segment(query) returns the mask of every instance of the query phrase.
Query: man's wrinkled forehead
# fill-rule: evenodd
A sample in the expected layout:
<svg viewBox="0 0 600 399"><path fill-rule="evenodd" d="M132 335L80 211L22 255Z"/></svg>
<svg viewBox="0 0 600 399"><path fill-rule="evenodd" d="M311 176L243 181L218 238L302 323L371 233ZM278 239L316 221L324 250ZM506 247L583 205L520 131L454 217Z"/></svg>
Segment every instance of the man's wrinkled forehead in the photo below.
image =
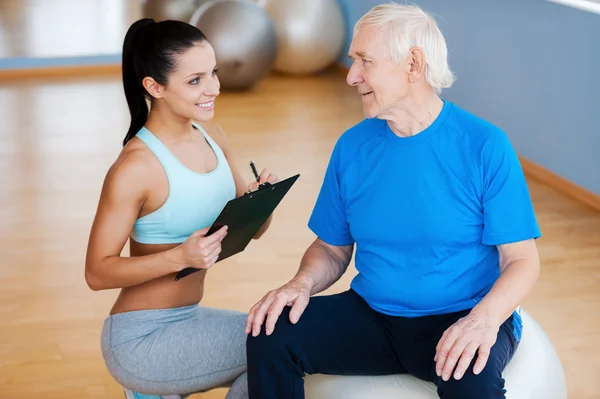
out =
<svg viewBox="0 0 600 399"><path fill-rule="evenodd" d="M388 29L368 25L364 25L358 29L352 39L348 56L352 59L360 58L361 59L381 59L389 56L389 50Z"/></svg>

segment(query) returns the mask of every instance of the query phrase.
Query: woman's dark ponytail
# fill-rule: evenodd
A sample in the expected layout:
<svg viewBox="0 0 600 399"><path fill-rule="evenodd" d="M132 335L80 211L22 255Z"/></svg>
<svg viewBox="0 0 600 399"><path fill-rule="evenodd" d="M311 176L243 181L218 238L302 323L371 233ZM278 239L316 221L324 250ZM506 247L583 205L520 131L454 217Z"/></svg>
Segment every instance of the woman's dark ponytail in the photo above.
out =
<svg viewBox="0 0 600 399"><path fill-rule="evenodd" d="M133 23L127 32L124 39L122 57L122 76L125 94L131 117L131 123L123 143L124 146L134 137L147 121L149 110L145 99L148 94L142 84L142 80L146 77L150 77L161 85L167 85L170 75L176 70L178 63L178 57L195 45L206 41L206 37L198 28L185 22L170 20L156 22L152 19L144 18Z"/></svg>
<svg viewBox="0 0 600 399"><path fill-rule="evenodd" d="M128 30L124 40L122 56L122 75L124 91L131 116L130 126L123 142L123 146L136 135L139 130L143 127L147 120L149 110L146 101L145 90L141 83L141 78L138 74L136 66L136 60L135 53L138 49L144 32L150 25L156 22L151 19L142 19L132 24Z"/></svg>

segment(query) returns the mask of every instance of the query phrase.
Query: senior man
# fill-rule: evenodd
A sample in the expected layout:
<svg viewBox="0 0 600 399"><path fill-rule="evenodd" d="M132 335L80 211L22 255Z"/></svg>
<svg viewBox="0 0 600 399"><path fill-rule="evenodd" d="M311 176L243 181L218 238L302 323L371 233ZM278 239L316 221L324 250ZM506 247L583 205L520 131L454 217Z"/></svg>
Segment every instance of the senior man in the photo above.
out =
<svg viewBox="0 0 600 399"><path fill-rule="evenodd" d="M502 372L518 347L522 325L518 309L539 275L539 259L535 239L541 235L522 170L509 140L500 129L440 97L441 90L451 86L455 78L448 65L446 42L434 19L416 6L389 4L374 7L357 22L350 48L351 67L346 80L361 96L365 119L345 132L335 145L309 224L317 238L306 251L297 274L287 284L266 294L250 311L246 324L250 399L304 399L303 374L374 375L406 373L437 384L439 397L450 399L493 399L506 397ZM331 286L345 273L356 245L356 275L349 290L337 295L313 296Z"/></svg>

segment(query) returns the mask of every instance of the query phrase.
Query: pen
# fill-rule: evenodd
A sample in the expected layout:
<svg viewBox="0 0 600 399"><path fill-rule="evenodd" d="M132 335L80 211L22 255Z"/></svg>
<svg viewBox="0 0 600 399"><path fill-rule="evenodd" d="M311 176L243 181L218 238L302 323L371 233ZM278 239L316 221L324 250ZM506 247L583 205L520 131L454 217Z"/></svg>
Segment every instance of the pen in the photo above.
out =
<svg viewBox="0 0 600 399"><path fill-rule="evenodd" d="M253 173L255 177L257 182L260 182L260 178L255 167L254 163L251 160L250 164Z"/></svg>

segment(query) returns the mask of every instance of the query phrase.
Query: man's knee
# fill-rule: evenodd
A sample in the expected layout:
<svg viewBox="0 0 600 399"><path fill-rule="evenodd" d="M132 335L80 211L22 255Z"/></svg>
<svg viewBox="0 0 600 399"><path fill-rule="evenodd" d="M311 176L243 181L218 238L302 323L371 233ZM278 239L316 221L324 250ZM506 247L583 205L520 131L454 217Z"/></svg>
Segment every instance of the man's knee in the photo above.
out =
<svg viewBox="0 0 600 399"><path fill-rule="evenodd" d="M285 352L289 353L291 344L294 342L293 333L294 335L293 325L289 320L290 307L285 307L282 312L277 321L274 330L270 335L266 335L265 330L265 321L261 327L260 333L255 337L249 332L247 339L247 353L249 360L254 359L266 359L270 356L275 355L279 357Z"/></svg>
<svg viewBox="0 0 600 399"><path fill-rule="evenodd" d="M505 399L505 382L499 371L486 367L480 374L476 375L472 373L472 367L459 381L452 377L447 381L440 380L438 387L438 393L441 399Z"/></svg>

